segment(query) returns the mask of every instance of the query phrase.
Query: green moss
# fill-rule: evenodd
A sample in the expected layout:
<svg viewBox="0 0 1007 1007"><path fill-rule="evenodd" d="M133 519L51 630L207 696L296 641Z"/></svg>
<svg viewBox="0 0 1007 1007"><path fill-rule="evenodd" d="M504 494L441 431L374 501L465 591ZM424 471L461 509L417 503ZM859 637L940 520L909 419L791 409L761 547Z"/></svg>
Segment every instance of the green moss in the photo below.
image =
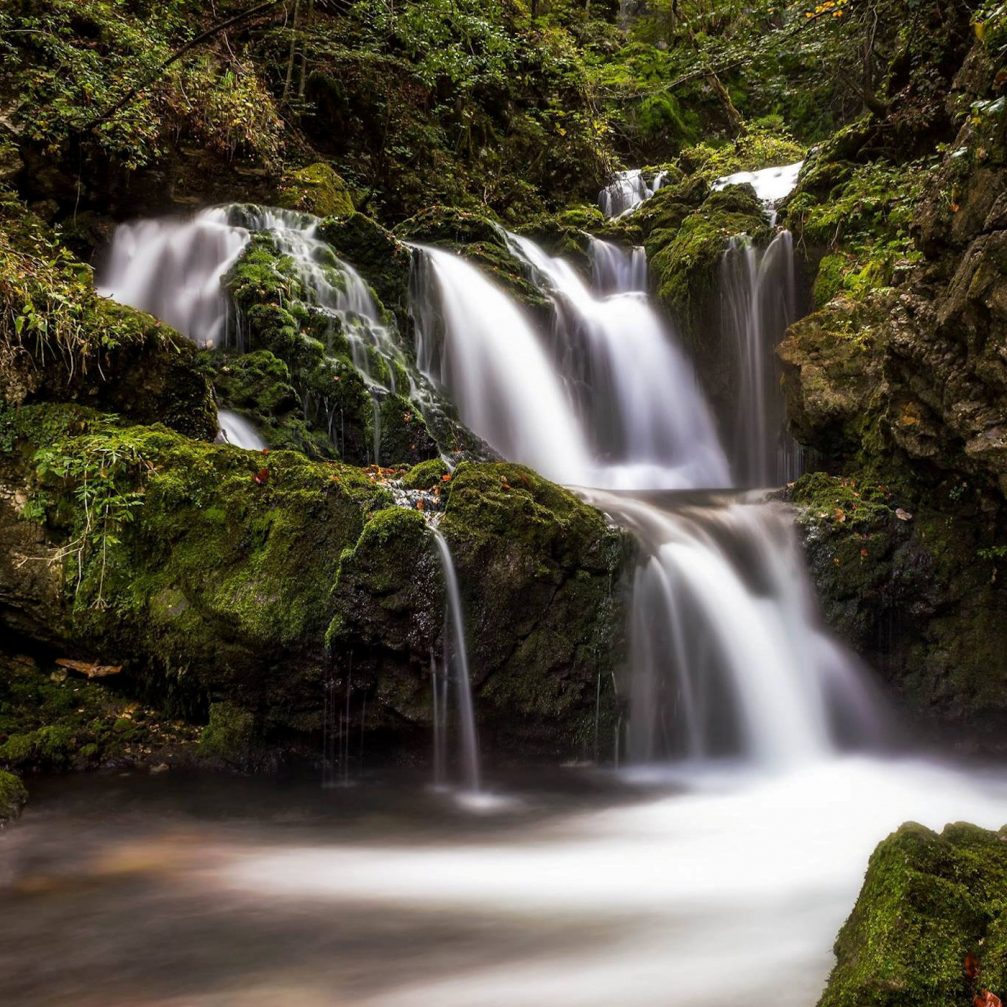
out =
<svg viewBox="0 0 1007 1007"><path fill-rule="evenodd" d="M200 736L198 751L201 757L220 760L236 767L240 767L246 764L256 744L255 718L252 712L223 701L210 704L209 721Z"/></svg>
<svg viewBox="0 0 1007 1007"><path fill-rule="evenodd" d="M683 322L690 324L697 322L715 287L724 250L730 237L745 234L755 241L767 240L769 230L762 208L750 186L733 186L723 191L710 194L698 209L679 217L685 204L671 200L671 193L662 203L653 219L654 230L645 239L653 281L662 300Z"/></svg>
<svg viewBox="0 0 1007 1007"><path fill-rule="evenodd" d="M288 173L281 184L279 206L310 213L319 217L337 217L348 216L354 212L354 206L347 184L329 163L318 162Z"/></svg>
<svg viewBox="0 0 1007 1007"><path fill-rule="evenodd" d="M210 387L196 365L196 350L192 345L148 315L95 294L90 269L58 244L50 229L18 203L0 196L0 399L12 405L38 401L72 400L122 413L137 422L162 422L193 437L212 439L216 430Z"/></svg>
<svg viewBox="0 0 1007 1007"><path fill-rule="evenodd" d="M837 962L818 1007L928 1007L933 1004L967 1004L977 989L1003 990L1007 981L1007 960L1002 921L1007 905L1007 836L963 824L948 825L940 835L915 824L907 824L880 844L872 856L857 904L838 936L835 947ZM973 952L981 964L980 982L974 985L965 974L964 961Z"/></svg>
<svg viewBox="0 0 1007 1007"><path fill-rule="evenodd" d="M754 171L765 168L795 163L803 159L806 152L804 147L792 139L774 123L770 123L766 129L754 124L735 140L717 146L707 143L698 144L683 151L678 158L678 165L691 175L698 175L711 182L720 177L744 171Z"/></svg>
<svg viewBox="0 0 1007 1007"><path fill-rule="evenodd" d="M444 476L448 474L448 468L442 460L438 458L422 462L412 467L405 475L402 480L403 486L408 489L417 490L426 490L441 485Z"/></svg>
<svg viewBox="0 0 1007 1007"><path fill-rule="evenodd" d="M19 777L7 771L0 769L0 829L6 823L18 817L28 798L28 792Z"/></svg>

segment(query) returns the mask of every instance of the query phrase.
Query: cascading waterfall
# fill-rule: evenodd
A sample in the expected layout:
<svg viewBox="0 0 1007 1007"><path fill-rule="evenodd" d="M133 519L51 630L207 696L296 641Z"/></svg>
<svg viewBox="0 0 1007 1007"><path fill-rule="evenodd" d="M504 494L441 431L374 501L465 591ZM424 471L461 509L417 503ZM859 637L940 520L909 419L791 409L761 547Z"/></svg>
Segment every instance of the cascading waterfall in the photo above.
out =
<svg viewBox="0 0 1007 1007"><path fill-rule="evenodd" d="M757 249L745 235L731 239L722 259L720 273L721 328L727 344L733 347L736 379L735 413L730 427L731 441L730 450L736 483L746 486L780 485L799 477L802 465L800 447L786 429L785 405L780 387L780 371L774 352L777 343L797 316L792 235L782 230L765 249Z"/></svg>
<svg viewBox="0 0 1007 1007"><path fill-rule="evenodd" d="M252 423L242 416L232 411L226 410L218 410L218 419L221 438L227 443L247 450L258 451L264 450L267 446Z"/></svg>
<svg viewBox="0 0 1007 1007"><path fill-rule="evenodd" d="M557 373L533 328L516 304L463 258L438 248L421 248L417 250L428 262L435 291L424 290L412 310L417 322L417 361L420 371L453 400L464 423L505 457L528 464L557 482L583 483L591 465L588 447Z"/></svg>
<svg viewBox="0 0 1007 1007"><path fill-rule="evenodd" d="M618 217L630 212L660 189L667 176L666 171L657 171L649 182L641 169L616 172L612 182L600 191L598 197L598 204L604 215L609 218Z"/></svg>
<svg viewBox="0 0 1007 1007"><path fill-rule="evenodd" d="M874 743L884 736L876 699L850 656L823 630L790 515L783 505L730 496L664 501L662 506L626 495L586 490L587 499L635 533L644 554L635 576L630 634L632 669L627 754L636 763L672 757L698 762L717 757L739 757L765 765L797 765L834 753L843 743Z"/></svg>
<svg viewBox="0 0 1007 1007"><path fill-rule="evenodd" d="M550 257L530 239L506 233L507 241L554 306L552 338L544 339L517 305L473 266L452 253L433 248L419 249L432 267L435 289L420 289L415 307L419 369L454 400L465 423L506 457L532 465L551 479L569 484L629 488L647 486L675 488L728 486L730 472L694 372L640 289L603 298L594 294L565 260ZM631 252L628 267L621 267L610 245L603 252L614 283L645 283L645 262Z"/></svg>
<svg viewBox="0 0 1007 1007"><path fill-rule="evenodd" d="M782 505L723 496L713 499L652 498L654 489L708 489L732 485L727 462L691 368L647 301L645 262L638 253L592 239L593 290L568 262L550 256L529 239L506 233L507 244L526 265L529 277L553 304L553 328L532 327L512 301L471 266L450 253L427 249L439 285L442 331L434 335L429 302L418 310L422 365L458 403L463 417L504 454L517 460L545 457L544 473L571 483L570 470L584 470L583 495L638 537L642 555L633 590L627 755L635 763L672 758L695 762L734 757L765 766L793 765L835 753L842 744L875 742L884 735L876 699L855 661L822 629L790 516ZM753 431L752 480L767 481L769 467L783 464L767 448L774 425L768 353L793 311L790 237L782 235L759 257L741 240L732 244L725 270L737 287L729 309L746 387L739 405L739 429L746 418ZM528 421L528 383L548 387L551 421ZM577 461L558 477L556 459L571 457L562 444L574 428L579 434ZM468 400L482 388L492 410L480 415ZM732 272L736 255L745 267Z"/></svg>
<svg viewBox="0 0 1007 1007"><path fill-rule="evenodd" d="M205 209L190 219L174 218L150 219L119 225L115 231L105 266L101 273L97 292L120 302L149 312L202 347L219 346L225 342L228 329L229 301L222 287L222 279L247 245L249 234L246 228L233 226L227 207Z"/></svg>
<svg viewBox="0 0 1007 1007"><path fill-rule="evenodd" d="M464 791L473 794L478 793L481 785L480 757L468 661L463 612L458 581L449 545L438 529L433 529L433 535L437 548L445 584L446 598L446 639L444 660L441 668L432 660L432 687L433 691L435 783L443 784L446 776L447 701L448 681L454 681L459 721L460 762Z"/></svg>
<svg viewBox="0 0 1007 1007"><path fill-rule="evenodd" d="M379 462L381 401L389 392L397 393L398 374L403 372L404 356L360 274L317 235L319 220L307 214L264 207L236 205L205 209L190 218L161 218L120 225L115 231L99 287L101 294L151 313L203 347L226 347L230 341L241 353L246 350L241 317L231 319L231 306L221 282L256 233L269 233L280 252L288 256L310 308L328 319L330 350L336 337L345 339L353 363L361 373L371 393L374 413L373 461ZM334 410L322 402L333 438ZM303 404L306 415L314 404L306 398Z"/></svg>

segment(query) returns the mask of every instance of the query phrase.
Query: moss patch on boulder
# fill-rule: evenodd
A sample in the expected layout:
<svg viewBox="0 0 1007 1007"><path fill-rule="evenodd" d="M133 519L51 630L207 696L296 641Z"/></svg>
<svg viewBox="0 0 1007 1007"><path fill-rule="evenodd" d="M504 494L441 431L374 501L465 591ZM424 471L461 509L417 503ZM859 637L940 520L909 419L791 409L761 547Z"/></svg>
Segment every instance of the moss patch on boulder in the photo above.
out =
<svg viewBox="0 0 1007 1007"><path fill-rule="evenodd" d="M18 776L0 768L0 830L6 824L19 816L23 807L28 799L28 791Z"/></svg>
<svg viewBox="0 0 1007 1007"><path fill-rule="evenodd" d="M1007 991L1007 932L1004 927L1007 910L1007 832L991 832L966 824L948 825L940 835L911 822L884 840L873 853L857 904L839 934L835 947L837 962L818 1007L928 1007L935 1004L968 1004L981 989L1001 994ZM971 955L978 962L979 976L971 979L966 972L966 957Z"/></svg>
<svg viewBox="0 0 1007 1007"><path fill-rule="evenodd" d="M285 175L281 183L279 205L286 208L309 213L319 217L342 217L351 215L354 211L353 201L347 184L331 165L325 162L317 162L302 168L292 171Z"/></svg>

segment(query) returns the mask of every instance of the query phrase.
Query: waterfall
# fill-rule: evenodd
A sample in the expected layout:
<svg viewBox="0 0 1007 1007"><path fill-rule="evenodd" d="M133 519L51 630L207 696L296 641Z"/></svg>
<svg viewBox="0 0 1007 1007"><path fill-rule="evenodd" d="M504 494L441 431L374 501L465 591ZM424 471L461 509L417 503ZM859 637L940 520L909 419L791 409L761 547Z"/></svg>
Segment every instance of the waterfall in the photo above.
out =
<svg viewBox="0 0 1007 1007"><path fill-rule="evenodd" d="M552 356L566 378L582 429L594 451L595 462L589 485L616 488L672 488L717 487L729 485L728 465L693 369L646 295L646 262L638 250L623 254L621 261L612 245L592 240L593 273L617 286L620 292L604 297L589 289L568 261L549 256L529 238L507 233L511 249L526 262L532 277L553 302Z"/></svg>
<svg viewBox="0 0 1007 1007"><path fill-rule="evenodd" d="M643 554L635 576L630 633L632 675L627 750L635 763L671 757L700 762L717 757L739 757L768 766L797 765L832 754L844 743L878 742L883 734L877 702L854 660L822 628L792 520L783 505L729 497L664 501L664 506L620 494L586 491L586 498L636 534Z"/></svg>
<svg viewBox="0 0 1007 1007"><path fill-rule="evenodd" d="M437 775L444 776L447 700L447 671L452 668L457 699L460 733L460 755L464 790L474 794L480 790L481 780L478 740L471 689L462 605L456 572L448 543L437 529L432 529L445 582L447 639L442 673L442 690L438 697L438 676L435 662L432 671L435 719L435 783L444 782Z"/></svg>
<svg viewBox="0 0 1007 1007"><path fill-rule="evenodd" d="M384 321L369 288L358 272L317 235L319 220L311 215L266 207L235 205L205 209L190 218L159 218L117 226L98 288L100 294L154 314L202 347L225 347L232 338L236 350L247 351L240 318L230 320L230 301L221 283L255 233L268 233L302 286L305 304L328 321L329 350L337 336L345 340L352 361L366 382L371 395L374 414L372 460L379 463L381 403L388 393L397 393L397 374L404 371L405 358L392 331Z"/></svg>
<svg viewBox="0 0 1007 1007"><path fill-rule="evenodd" d="M223 441L230 444L247 450L258 451L264 450L267 446L252 423L242 416L232 411L226 410L218 410L218 422L220 429L220 435Z"/></svg>
<svg viewBox="0 0 1007 1007"><path fill-rule="evenodd" d="M429 283L417 289L421 368L435 378L475 428L509 458L570 458L564 440L575 427L588 458L583 496L637 536L641 554L633 585L626 752L635 763L674 758L693 764L732 757L763 766L792 766L833 755L842 745L875 742L884 737L878 702L857 662L822 629L791 516L783 505L723 494L705 497L680 491L732 486L728 464L691 368L646 298L646 264L638 252L591 240L592 287L565 260L553 257L528 238L504 233L511 252L524 262L529 278L552 304L552 324L533 326L512 301L471 266L448 252L426 250L439 284L441 333L435 333ZM725 254L725 335L737 348L741 378L736 429L744 462L736 481L775 481L775 472L795 463L781 445L770 353L794 311L791 238L784 232L762 254L738 238ZM529 385L548 387L549 419L530 418ZM617 734L613 755L618 763L624 741Z"/></svg>
<svg viewBox="0 0 1007 1007"><path fill-rule="evenodd" d="M598 294L605 295L633 292L647 292L648 273L646 251L641 245L627 249L591 236L589 242L592 271L593 288Z"/></svg>
<svg viewBox="0 0 1007 1007"><path fill-rule="evenodd" d="M733 349L736 381L735 409L731 424L731 455L736 483L745 486L781 485L798 477L802 467L800 447L786 429L785 404L780 385L780 372L774 349L788 327L797 317L792 235L787 231L780 231L765 250L756 248L745 235L731 239L723 256L720 269L721 329L725 344Z"/></svg>
<svg viewBox="0 0 1007 1007"><path fill-rule="evenodd" d="M600 191L598 197L598 204L604 215L609 218L618 217L630 212L660 189L667 176L665 171L656 172L649 183L641 169L616 172L612 182Z"/></svg>
<svg viewBox="0 0 1007 1007"><path fill-rule="evenodd" d="M248 229L232 225L227 208L209 208L189 219L175 218L150 219L119 225L115 230L106 262L98 282L98 292L119 302L149 312L201 346L219 346L225 341L228 327L229 302L221 284L224 276L244 249L249 239Z"/></svg>
<svg viewBox="0 0 1007 1007"><path fill-rule="evenodd" d="M759 199L766 205L771 224L776 225L776 205L794 189L804 162L800 161L788 165L771 167L754 171L743 171L719 178L713 184L713 190L720 190L731 185L749 184L753 187Z"/></svg>
<svg viewBox="0 0 1007 1007"><path fill-rule="evenodd" d="M420 371L453 400L464 423L506 458L526 463L557 482L583 483L589 471L589 455L586 443L557 374L531 324L516 304L477 269L455 254L436 248L419 248L431 267L437 297L431 301L431 290L425 290L413 313L417 321L417 360Z"/></svg>
<svg viewBox="0 0 1007 1007"><path fill-rule="evenodd" d="M420 371L454 401L464 422L505 457L527 463L558 482L618 488L728 486L728 465L691 366L640 288L604 297L591 292L567 261L549 256L530 239L507 233L506 240L553 305L553 331L548 336L537 330L517 305L472 265L452 253L433 248L419 249L432 267L434 282L421 285L413 312L417 322L417 354ZM614 269L620 286L645 282L645 263L635 251L624 270L609 246L599 270Z"/></svg>

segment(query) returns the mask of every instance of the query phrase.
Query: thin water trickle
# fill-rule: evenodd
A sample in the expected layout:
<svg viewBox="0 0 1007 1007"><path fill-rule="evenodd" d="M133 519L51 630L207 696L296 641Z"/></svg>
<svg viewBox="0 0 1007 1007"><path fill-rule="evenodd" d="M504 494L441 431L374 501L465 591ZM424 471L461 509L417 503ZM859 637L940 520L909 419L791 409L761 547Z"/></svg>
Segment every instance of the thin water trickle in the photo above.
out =
<svg viewBox="0 0 1007 1007"><path fill-rule="evenodd" d="M440 724L435 727L435 747L440 744L443 767L447 719L446 714L446 672L449 667L453 672L459 719L460 759L464 791L477 795L481 786L480 758L476 722L473 704L464 619L458 580L449 546L445 538L436 528L432 530L441 564L445 584L447 633L450 649L447 644L443 666L445 675L444 688L440 701ZM436 698L436 672L433 677Z"/></svg>
<svg viewBox="0 0 1007 1007"><path fill-rule="evenodd" d="M638 205L651 197L662 187L667 175L665 171L654 172L649 181L641 169L616 172L612 182L600 191L598 197L598 204L604 215L610 218L623 216L635 209Z"/></svg>

